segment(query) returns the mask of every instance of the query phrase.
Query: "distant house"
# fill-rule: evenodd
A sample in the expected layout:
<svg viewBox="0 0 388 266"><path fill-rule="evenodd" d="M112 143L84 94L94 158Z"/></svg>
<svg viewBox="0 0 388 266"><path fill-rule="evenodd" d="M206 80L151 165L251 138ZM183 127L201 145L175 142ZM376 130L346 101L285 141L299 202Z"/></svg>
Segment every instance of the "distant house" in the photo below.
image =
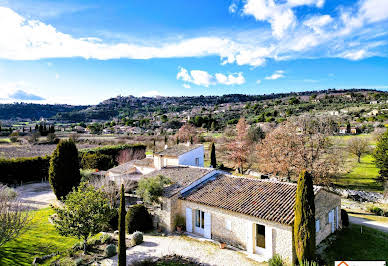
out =
<svg viewBox="0 0 388 266"><path fill-rule="evenodd" d="M102 133L105 134L112 134L113 132L110 128L106 128L102 130Z"/></svg>
<svg viewBox="0 0 388 266"><path fill-rule="evenodd" d="M175 231L174 224L175 217L179 215L185 217L187 232L207 238L216 240L261 256L266 259L271 258L275 253L292 262L295 260L293 237L294 207L295 201L296 184L273 181L264 181L256 178L238 177L210 168L180 167L167 167L147 175L162 175L170 178L174 183L165 189L159 209L154 210L155 225L168 232ZM329 235L341 227L341 219L340 215L341 201L340 196L327 191L320 187L314 186L316 211L316 244L318 244Z"/></svg>
<svg viewBox="0 0 388 266"><path fill-rule="evenodd" d="M347 134L347 127L340 127L339 130L339 134Z"/></svg>
<svg viewBox="0 0 388 266"><path fill-rule="evenodd" d="M156 169L160 169L167 166L171 166L186 165L202 167L204 166L204 146L201 144L192 144L194 145L186 144L177 145L167 148L160 152L155 153L154 158L154 164Z"/></svg>

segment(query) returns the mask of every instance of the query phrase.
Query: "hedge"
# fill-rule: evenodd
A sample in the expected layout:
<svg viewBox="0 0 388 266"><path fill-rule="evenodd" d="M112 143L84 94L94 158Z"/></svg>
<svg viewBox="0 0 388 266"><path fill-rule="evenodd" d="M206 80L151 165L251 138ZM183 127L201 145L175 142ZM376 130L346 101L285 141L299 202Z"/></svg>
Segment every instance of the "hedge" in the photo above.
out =
<svg viewBox="0 0 388 266"><path fill-rule="evenodd" d="M5 159L0 159L0 183L9 184L20 184L23 182L35 182L44 180L48 180L48 173L50 158L50 156L46 156L42 157L36 157ZM146 146L141 144L136 144L132 145L128 144L120 145L97 147L98 148L80 150L79 155L80 161L85 154L96 154L96 153L110 156L116 164L116 158L120 152L127 149L131 150L134 155L137 151L144 159L145 155ZM100 160L99 156L95 156L96 160ZM135 158L139 160L143 158Z"/></svg>

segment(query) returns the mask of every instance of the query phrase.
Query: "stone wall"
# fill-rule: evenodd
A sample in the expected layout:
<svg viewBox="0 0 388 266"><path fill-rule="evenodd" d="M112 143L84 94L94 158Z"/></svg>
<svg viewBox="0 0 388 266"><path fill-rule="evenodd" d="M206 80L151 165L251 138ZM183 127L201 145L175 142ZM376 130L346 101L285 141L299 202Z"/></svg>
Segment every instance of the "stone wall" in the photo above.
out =
<svg viewBox="0 0 388 266"><path fill-rule="evenodd" d="M248 224L257 223L272 228L272 242L271 253L280 255L284 258L291 262L293 258L292 245L293 247L292 238L292 227L259 219L254 217L225 210L219 208L215 208L182 200L179 200L180 204L180 215L185 217L186 207L193 209L192 222L194 228L195 222L195 217L194 210L198 209L211 214L211 223L212 239L230 244L231 245L239 248L245 250L247 249L247 244ZM227 229L227 223L230 223L230 230Z"/></svg>
<svg viewBox="0 0 388 266"><path fill-rule="evenodd" d="M331 230L331 225L329 222L329 212L334 209L334 222L335 226L334 227L337 231L337 218L338 220L339 229L342 226L341 221L341 217L340 213L341 207L341 200L340 196L333 193L328 192L324 190L320 190L316 195L315 198L316 218L317 221L319 218L320 230L316 234L316 241L317 245L328 236L332 233ZM338 208L338 218L337 215L337 206Z"/></svg>

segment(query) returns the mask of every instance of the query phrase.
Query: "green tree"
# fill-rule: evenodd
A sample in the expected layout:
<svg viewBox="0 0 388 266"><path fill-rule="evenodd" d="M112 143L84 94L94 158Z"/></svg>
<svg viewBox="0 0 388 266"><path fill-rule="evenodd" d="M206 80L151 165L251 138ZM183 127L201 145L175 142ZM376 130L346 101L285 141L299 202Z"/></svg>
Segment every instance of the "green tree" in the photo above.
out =
<svg viewBox="0 0 388 266"><path fill-rule="evenodd" d="M384 197L388 199L388 131L385 132L385 133L380 136L379 136L373 155L375 162L376 166L379 170L379 174L378 181L380 181L384 186Z"/></svg>
<svg viewBox="0 0 388 266"><path fill-rule="evenodd" d="M146 178L142 178L138 183L138 187L136 191L136 194L141 198L142 198L144 202L149 204L158 203L159 201L159 197L162 196L164 186L171 183L170 179L167 178L161 175L158 175L158 176Z"/></svg>
<svg viewBox="0 0 388 266"><path fill-rule="evenodd" d="M115 210L111 209L109 202L104 192L100 190L97 190L92 186L84 182L70 192L65 199L63 207L52 207L57 214L57 218L54 221L55 226L61 236L74 236L83 241L84 247L84 254L86 251L88 238L100 232L109 226L109 220L113 217Z"/></svg>
<svg viewBox="0 0 388 266"><path fill-rule="evenodd" d="M65 197L68 193L72 191L73 187L77 187L80 183L81 177L79 168L80 168L79 164L78 151L75 144L72 140L61 140L58 144L50 159L49 176L49 180L54 193L58 199Z"/></svg>
<svg viewBox="0 0 388 266"><path fill-rule="evenodd" d="M306 260L310 261L315 259L315 254L316 243L315 226L315 207L314 198L313 179L311 175L306 171L302 171L299 177L296 194L295 205L294 235L294 241L295 249L299 264Z"/></svg>
<svg viewBox="0 0 388 266"><path fill-rule="evenodd" d="M214 168L218 167L217 166L216 155L215 149L215 146L214 141L211 145L210 162L211 160L210 165Z"/></svg>
<svg viewBox="0 0 388 266"><path fill-rule="evenodd" d="M125 229L125 214L126 216L125 201L124 186L122 183L121 188L120 198L119 217L118 224L119 236L119 240L118 247L119 245L118 252L118 265L121 266L125 266L126 264L126 250Z"/></svg>

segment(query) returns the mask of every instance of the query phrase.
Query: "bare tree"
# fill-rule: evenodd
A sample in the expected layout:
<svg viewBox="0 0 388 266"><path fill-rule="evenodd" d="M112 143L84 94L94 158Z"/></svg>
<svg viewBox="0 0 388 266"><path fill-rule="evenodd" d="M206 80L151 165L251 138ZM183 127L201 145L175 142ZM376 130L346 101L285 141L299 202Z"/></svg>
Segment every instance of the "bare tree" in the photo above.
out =
<svg viewBox="0 0 388 266"><path fill-rule="evenodd" d="M4 185L0 184L0 246L4 245L8 241L15 239L21 234L30 222L30 218L28 208L21 203L17 198L17 194L11 189Z"/></svg>
<svg viewBox="0 0 388 266"><path fill-rule="evenodd" d="M240 173L243 173L244 169L244 165L247 163L249 152L248 130L248 126L244 118L240 118L240 119L236 126L237 135L234 140L228 146L228 157L233 163Z"/></svg>
<svg viewBox="0 0 388 266"><path fill-rule="evenodd" d="M302 170L307 170L312 174L316 183L326 184L329 182L329 178L338 172L340 167L340 152L332 143L328 136L333 133L332 123L326 118L319 118L308 116L304 116L280 125L266 136L262 143L258 145L257 150L260 170L264 172L285 176L289 179L296 178Z"/></svg>
<svg viewBox="0 0 388 266"><path fill-rule="evenodd" d="M361 161L361 156L368 153L370 149L369 148L369 144L367 139L363 138L356 137L349 140L347 144L347 151L352 154L356 156L357 156L358 162L359 164Z"/></svg>
<svg viewBox="0 0 388 266"><path fill-rule="evenodd" d="M192 139L196 139L196 137L197 131L195 127L190 124L187 123L180 128L177 133L176 136L181 142L187 142L191 140Z"/></svg>
<svg viewBox="0 0 388 266"><path fill-rule="evenodd" d="M116 160L118 164L123 164L132 160L136 160L145 158L145 154L144 151L145 150L133 148L135 149L127 149L120 151L116 158Z"/></svg>

